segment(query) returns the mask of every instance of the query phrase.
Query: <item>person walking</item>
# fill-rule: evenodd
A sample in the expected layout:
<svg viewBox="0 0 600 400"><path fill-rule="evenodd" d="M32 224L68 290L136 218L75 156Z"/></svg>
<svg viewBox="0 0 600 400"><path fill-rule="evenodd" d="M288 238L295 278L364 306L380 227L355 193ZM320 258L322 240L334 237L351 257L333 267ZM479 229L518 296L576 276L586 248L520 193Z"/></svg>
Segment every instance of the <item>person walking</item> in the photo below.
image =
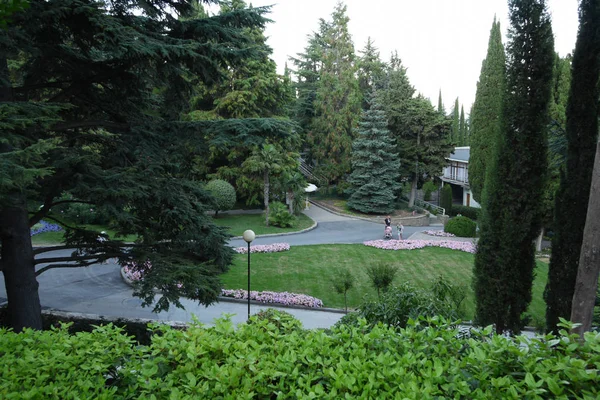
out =
<svg viewBox="0 0 600 400"><path fill-rule="evenodd" d="M403 233L404 227L401 222L398 226L397 224L398 238L399 240L403 240Z"/></svg>
<svg viewBox="0 0 600 400"><path fill-rule="evenodd" d="M388 215L384 220L385 224L387 227L391 227L392 221L391 222L391 217Z"/></svg>

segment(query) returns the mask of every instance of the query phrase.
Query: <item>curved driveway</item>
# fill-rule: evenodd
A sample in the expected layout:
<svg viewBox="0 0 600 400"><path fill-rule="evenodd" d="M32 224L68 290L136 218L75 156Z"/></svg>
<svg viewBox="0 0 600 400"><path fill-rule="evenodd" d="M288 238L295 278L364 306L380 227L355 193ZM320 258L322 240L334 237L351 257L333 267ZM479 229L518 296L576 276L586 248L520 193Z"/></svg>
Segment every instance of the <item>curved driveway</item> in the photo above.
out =
<svg viewBox="0 0 600 400"><path fill-rule="evenodd" d="M142 308L140 299L132 296L132 289L121 279L119 266L114 263L109 263L102 265L93 265L87 268L59 269L49 270L38 277L40 298L43 308L113 317L142 318L190 322L193 314L202 322L209 324L224 313L233 314L232 319L234 323L246 322L247 305L233 302L222 302L206 307L201 306L194 302L183 298L184 310L173 307L169 311L156 314L151 312L151 308ZM379 239L383 234L383 225L361 220L335 215L313 205L305 213L318 222L318 227L308 232L283 236L257 237L253 244L269 244L279 242L285 242L296 245L344 243L360 243L366 240ZM301 320L305 328L329 327L343 315L338 313L297 309L284 309ZM0 304L6 300L6 295L3 276L0 274ZM405 227L405 237L428 228L426 227ZM65 249L43 255L68 256L71 252ZM241 240L232 240L231 245L235 247L247 245ZM252 304L252 313L269 307ZM41 264L38 268L45 266Z"/></svg>

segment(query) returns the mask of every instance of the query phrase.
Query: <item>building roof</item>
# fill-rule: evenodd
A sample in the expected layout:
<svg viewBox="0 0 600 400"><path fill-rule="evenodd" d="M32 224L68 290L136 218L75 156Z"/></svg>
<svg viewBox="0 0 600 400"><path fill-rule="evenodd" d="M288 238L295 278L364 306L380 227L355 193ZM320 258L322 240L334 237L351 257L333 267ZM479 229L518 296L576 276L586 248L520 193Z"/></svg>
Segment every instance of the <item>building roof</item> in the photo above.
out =
<svg viewBox="0 0 600 400"><path fill-rule="evenodd" d="M464 147L456 147L454 151L447 159L450 161L456 161L468 163L469 161L470 153L470 149L469 145Z"/></svg>

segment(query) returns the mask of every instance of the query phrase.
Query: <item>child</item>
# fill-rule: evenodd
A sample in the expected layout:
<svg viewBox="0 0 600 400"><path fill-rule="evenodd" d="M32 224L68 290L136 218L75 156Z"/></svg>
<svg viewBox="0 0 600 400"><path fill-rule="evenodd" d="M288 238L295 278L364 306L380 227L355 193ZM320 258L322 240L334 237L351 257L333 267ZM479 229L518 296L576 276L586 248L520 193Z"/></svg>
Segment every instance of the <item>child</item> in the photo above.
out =
<svg viewBox="0 0 600 400"><path fill-rule="evenodd" d="M404 228L402 224L400 223L401 224L397 225L398 237L399 240L403 240L402 233L403 235L403 230Z"/></svg>

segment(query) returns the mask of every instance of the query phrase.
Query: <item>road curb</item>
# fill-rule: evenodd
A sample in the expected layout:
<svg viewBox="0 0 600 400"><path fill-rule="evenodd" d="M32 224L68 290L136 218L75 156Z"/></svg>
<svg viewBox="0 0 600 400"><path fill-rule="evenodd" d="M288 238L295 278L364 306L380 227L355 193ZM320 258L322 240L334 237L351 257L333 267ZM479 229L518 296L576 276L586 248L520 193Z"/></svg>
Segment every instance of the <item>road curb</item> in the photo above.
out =
<svg viewBox="0 0 600 400"><path fill-rule="evenodd" d="M289 232L278 233L270 234L266 234L256 235L256 238L273 237L294 235L303 233L316 229L319 223L313 220L313 222L314 222L312 226L299 231ZM235 240L243 239L243 236L235 236L230 239Z"/></svg>
<svg viewBox="0 0 600 400"><path fill-rule="evenodd" d="M320 307L322 308L317 308L295 305L289 305L274 303L267 303L254 300L251 300L250 303L256 305L260 305L275 308L296 309L301 310L314 311L327 312L341 314L346 314L345 310L329 308ZM247 299L238 299L229 297L221 296L217 296L217 302L228 302L244 304L248 303ZM120 270L121 276L124 282L128 285L133 287L133 282L129 279L124 271L124 267L121 267ZM159 290L155 293L161 293Z"/></svg>

